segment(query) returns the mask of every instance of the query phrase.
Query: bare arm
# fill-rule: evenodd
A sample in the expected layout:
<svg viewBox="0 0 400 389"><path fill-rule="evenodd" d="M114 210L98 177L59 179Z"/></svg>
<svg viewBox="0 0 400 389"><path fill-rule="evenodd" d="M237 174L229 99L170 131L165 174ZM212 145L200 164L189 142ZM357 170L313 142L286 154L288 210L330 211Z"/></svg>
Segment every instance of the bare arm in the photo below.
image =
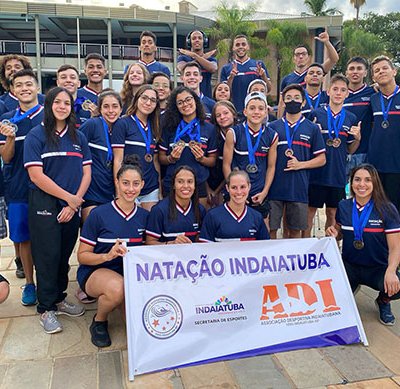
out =
<svg viewBox="0 0 400 389"><path fill-rule="evenodd" d="M323 166L326 162L326 158L325 153L321 153L315 157L310 160L306 161L298 161L296 157L294 155L290 157L287 163L287 168L283 170L285 171L289 171L305 169L310 169L317 168Z"/></svg>
<svg viewBox="0 0 400 389"><path fill-rule="evenodd" d="M89 187L91 180L91 167L90 165L87 165L83 166L83 174L82 179L80 185L76 194L79 197L83 197L87 191L87 190Z"/></svg>
<svg viewBox="0 0 400 389"><path fill-rule="evenodd" d="M116 179L117 173L121 166L123 161L124 151L124 149L122 148L113 148L113 170L114 180Z"/></svg>
<svg viewBox="0 0 400 389"><path fill-rule="evenodd" d="M5 144L1 146L0 147L0 154L5 164L6 163L10 163L14 156L15 152L15 134L12 128L9 126L2 124L0 126L0 134L4 135L6 138Z"/></svg>
<svg viewBox="0 0 400 389"><path fill-rule="evenodd" d="M94 247L84 242L80 242L77 255L79 263L82 264L94 266L110 261L118 257L118 256L122 256L126 254L127 250L122 244L122 241L117 240L117 241L108 253L103 253L99 254L94 252Z"/></svg>
<svg viewBox="0 0 400 389"><path fill-rule="evenodd" d="M342 238L342 234L341 227L340 225L336 223L334 226L329 226L326 230L326 236L334 237L337 241L340 241Z"/></svg>
<svg viewBox="0 0 400 389"><path fill-rule="evenodd" d="M325 73L327 73L335 66L339 59L339 56L332 44L330 43L329 39L329 35L327 31L327 29L324 29L326 30L317 37L314 39L318 40L323 43L326 49L327 53L327 59L324 61L322 65L324 69Z"/></svg>
<svg viewBox="0 0 400 389"><path fill-rule="evenodd" d="M399 279L397 275L397 271L400 261L400 233L394 233L392 234L387 234L386 237L388 245L389 250L388 265L387 269L385 273L384 282L385 292L390 296L396 294L400 289L400 283Z"/></svg>
<svg viewBox="0 0 400 389"><path fill-rule="evenodd" d="M224 147L223 154L223 172L225 179L226 180L229 175L230 174L232 169L231 168L233 158L234 146L234 139L233 130L231 129L227 131Z"/></svg>

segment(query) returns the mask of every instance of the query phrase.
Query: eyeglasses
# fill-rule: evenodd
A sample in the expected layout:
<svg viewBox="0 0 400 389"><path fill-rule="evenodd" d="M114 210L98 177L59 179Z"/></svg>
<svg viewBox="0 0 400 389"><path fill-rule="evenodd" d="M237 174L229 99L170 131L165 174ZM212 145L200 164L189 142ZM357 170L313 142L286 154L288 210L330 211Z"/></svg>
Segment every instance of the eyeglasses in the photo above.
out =
<svg viewBox="0 0 400 389"><path fill-rule="evenodd" d="M150 101L151 104L157 104L157 99L153 97L150 97L144 94L139 97L143 103L146 103Z"/></svg>
<svg viewBox="0 0 400 389"><path fill-rule="evenodd" d="M300 52L294 53L294 55L295 57L306 56L308 55L308 52L306 51L302 51L304 52Z"/></svg>
<svg viewBox="0 0 400 389"><path fill-rule="evenodd" d="M176 103L178 107L180 107L184 105L184 104L188 104L193 103L191 102L195 99L194 98L193 96L189 96L187 97L183 100L177 100Z"/></svg>
<svg viewBox="0 0 400 389"><path fill-rule="evenodd" d="M167 83L153 83L153 86L156 88L169 89L170 85Z"/></svg>

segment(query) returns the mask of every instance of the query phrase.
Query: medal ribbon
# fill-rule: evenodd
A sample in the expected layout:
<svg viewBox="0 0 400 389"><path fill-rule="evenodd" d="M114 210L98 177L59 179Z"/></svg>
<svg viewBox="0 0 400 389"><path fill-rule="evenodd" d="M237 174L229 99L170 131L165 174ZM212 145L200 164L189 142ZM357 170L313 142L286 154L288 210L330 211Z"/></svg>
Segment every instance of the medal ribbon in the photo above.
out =
<svg viewBox="0 0 400 389"><path fill-rule="evenodd" d="M100 118L102 122L105 136L107 147L107 162L111 162L113 158L113 155L109 137L109 129L107 124L105 120L101 115Z"/></svg>
<svg viewBox="0 0 400 389"><path fill-rule="evenodd" d="M37 111L40 107L40 104L39 104L34 107L30 109L26 112L23 114L21 114L21 110L19 106L16 110L16 112L14 115L10 120L11 123L16 124L17 124L33 113Z"/></svg>
<svg viewBox="0 0 400 389"><path fill-rule="evenodd" d="M302 119L302 116L301 116L296 123L293 130L292 134L290 136L290 130L289 125L286 119L287 118L284 118L284 122L286 135L288 145L288 149L292 149L292 147L294 136L299 126Z"/></svg>
<svg viewBox="0 0 400 389"><path fill-rule="evenodd" d="M199 142L200 142L200 136L199 119L195 118L191 122L187 123L183 120L179 123L176 134L174 139L174 143L175 143L181 139L185 134L189 134L190 140L195 140ZM193 134L193 130L197 130L195 134Z"/></svg>
<svg viewBox="0 0 400 389"><path fill-rule="evenodd" d="M259 145L263 130L263 126L261 126L255 143L253 147L253 145L250 136L249 127L248 129L248 124L246 121L245 128L246 137L248 149L248 154L249 164L254 165L256 161L255 158L255 153Z"/></svg>
<svg viewBox="0 0 400 389"><path fill-rule="evenodd" d="M335 138L339 138L339 133L343 126L346 115L345 111L342 109L338 115L334 118L330 107L328 104L327 110L327 114L328 134L329 138L332 139L332 128L335 135Z"/></svg>
<svg viewBox="0 0 400 389"><path fill-rule="evenodd" d="M388 104L386 108L385 107L384 98L382 92L379 93L380 97L381 106L383 118L383 121L387 121L388 119L390 108L392 104L393 100L399 89L399 87L397 84L396 87L393 93L389 99L388 100Z"/></svg>
<svg viewBox="0 0 400 389"><path fill-rule="evenodd" d="M151 125L149 121L147 123L147 134L140 121L136 115L133 118L137 125L141 133L146 145L146 153L149 154L151 150L150 149L152 137Z"/></svg>
<svg viewBox="0 0 400 389"><path fill-rule="evenodd" d="M311 110L313 110L319 107L319 104L322 93L320 92L319 91L318 96L315 102L315 105L312 104L312 101L307 91L305 90L304 89L306 99L309 106Z"/></svg>
<svg viewBox="0 0 400 389"><path fill-rule="evenodd" d="M374 204L373 200L372 199L366 204L364 208L361 212L360 215L357 208L356 199L353 199L352 218L352 222L354 230L354 239L362 241L363 232L373 208Z"/></svg>
<svg viewBox="0 0 400 389"><path fill-rule="evenodd" d="M85 98L83 97L77 97L77 98L74 103L74 110L77 114L82 108L82 105L85 100Z"/></svg>

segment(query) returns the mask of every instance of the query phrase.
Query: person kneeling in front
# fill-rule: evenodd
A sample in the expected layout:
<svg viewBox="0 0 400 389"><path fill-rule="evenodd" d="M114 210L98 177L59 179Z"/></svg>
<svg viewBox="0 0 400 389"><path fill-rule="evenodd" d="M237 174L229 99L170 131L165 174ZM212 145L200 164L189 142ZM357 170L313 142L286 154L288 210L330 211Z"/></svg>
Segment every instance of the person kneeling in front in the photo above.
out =
<svg viewBox="0 0 400 389"><path fill-rule="evenodd" d="M98 347L107 347L111 345L111 341L108 331L108 315L116 308L122 305L124 301L123 261L122 256L126 254L127 248L122 244L127 241L129 246L142 245L149 212L137 206L135 202L144 184L139 158L135 155L127 155L117 173L116 178L116 190L119 196L116 200L95 208L90 214L83 227L80 239L80 245L78 251L78 260L80 264L77 274L77 280L82 290L90 297L98 299L97 311L90 328L92 343Z"/></svg>

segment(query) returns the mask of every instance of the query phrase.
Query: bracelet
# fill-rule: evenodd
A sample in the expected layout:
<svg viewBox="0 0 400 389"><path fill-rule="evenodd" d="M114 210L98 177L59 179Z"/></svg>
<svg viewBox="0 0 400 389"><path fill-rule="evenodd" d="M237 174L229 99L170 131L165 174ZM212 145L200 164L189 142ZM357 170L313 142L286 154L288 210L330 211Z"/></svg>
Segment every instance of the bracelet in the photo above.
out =
<svg viewBox="0 0 400 389"><path fill-rule="evenodd" d="M200 158L196 158L197 163L198 162L202 162L200 161L203 160L204 156L205 155L201 156Z"/></svg>
<svg viewBox="0 0 400 389"><path fill-rule="evenodd" d="M169 155L168 156L168 162L169 164L173 164L176 163L177 159L175 159L171 154Z"/></svg>

